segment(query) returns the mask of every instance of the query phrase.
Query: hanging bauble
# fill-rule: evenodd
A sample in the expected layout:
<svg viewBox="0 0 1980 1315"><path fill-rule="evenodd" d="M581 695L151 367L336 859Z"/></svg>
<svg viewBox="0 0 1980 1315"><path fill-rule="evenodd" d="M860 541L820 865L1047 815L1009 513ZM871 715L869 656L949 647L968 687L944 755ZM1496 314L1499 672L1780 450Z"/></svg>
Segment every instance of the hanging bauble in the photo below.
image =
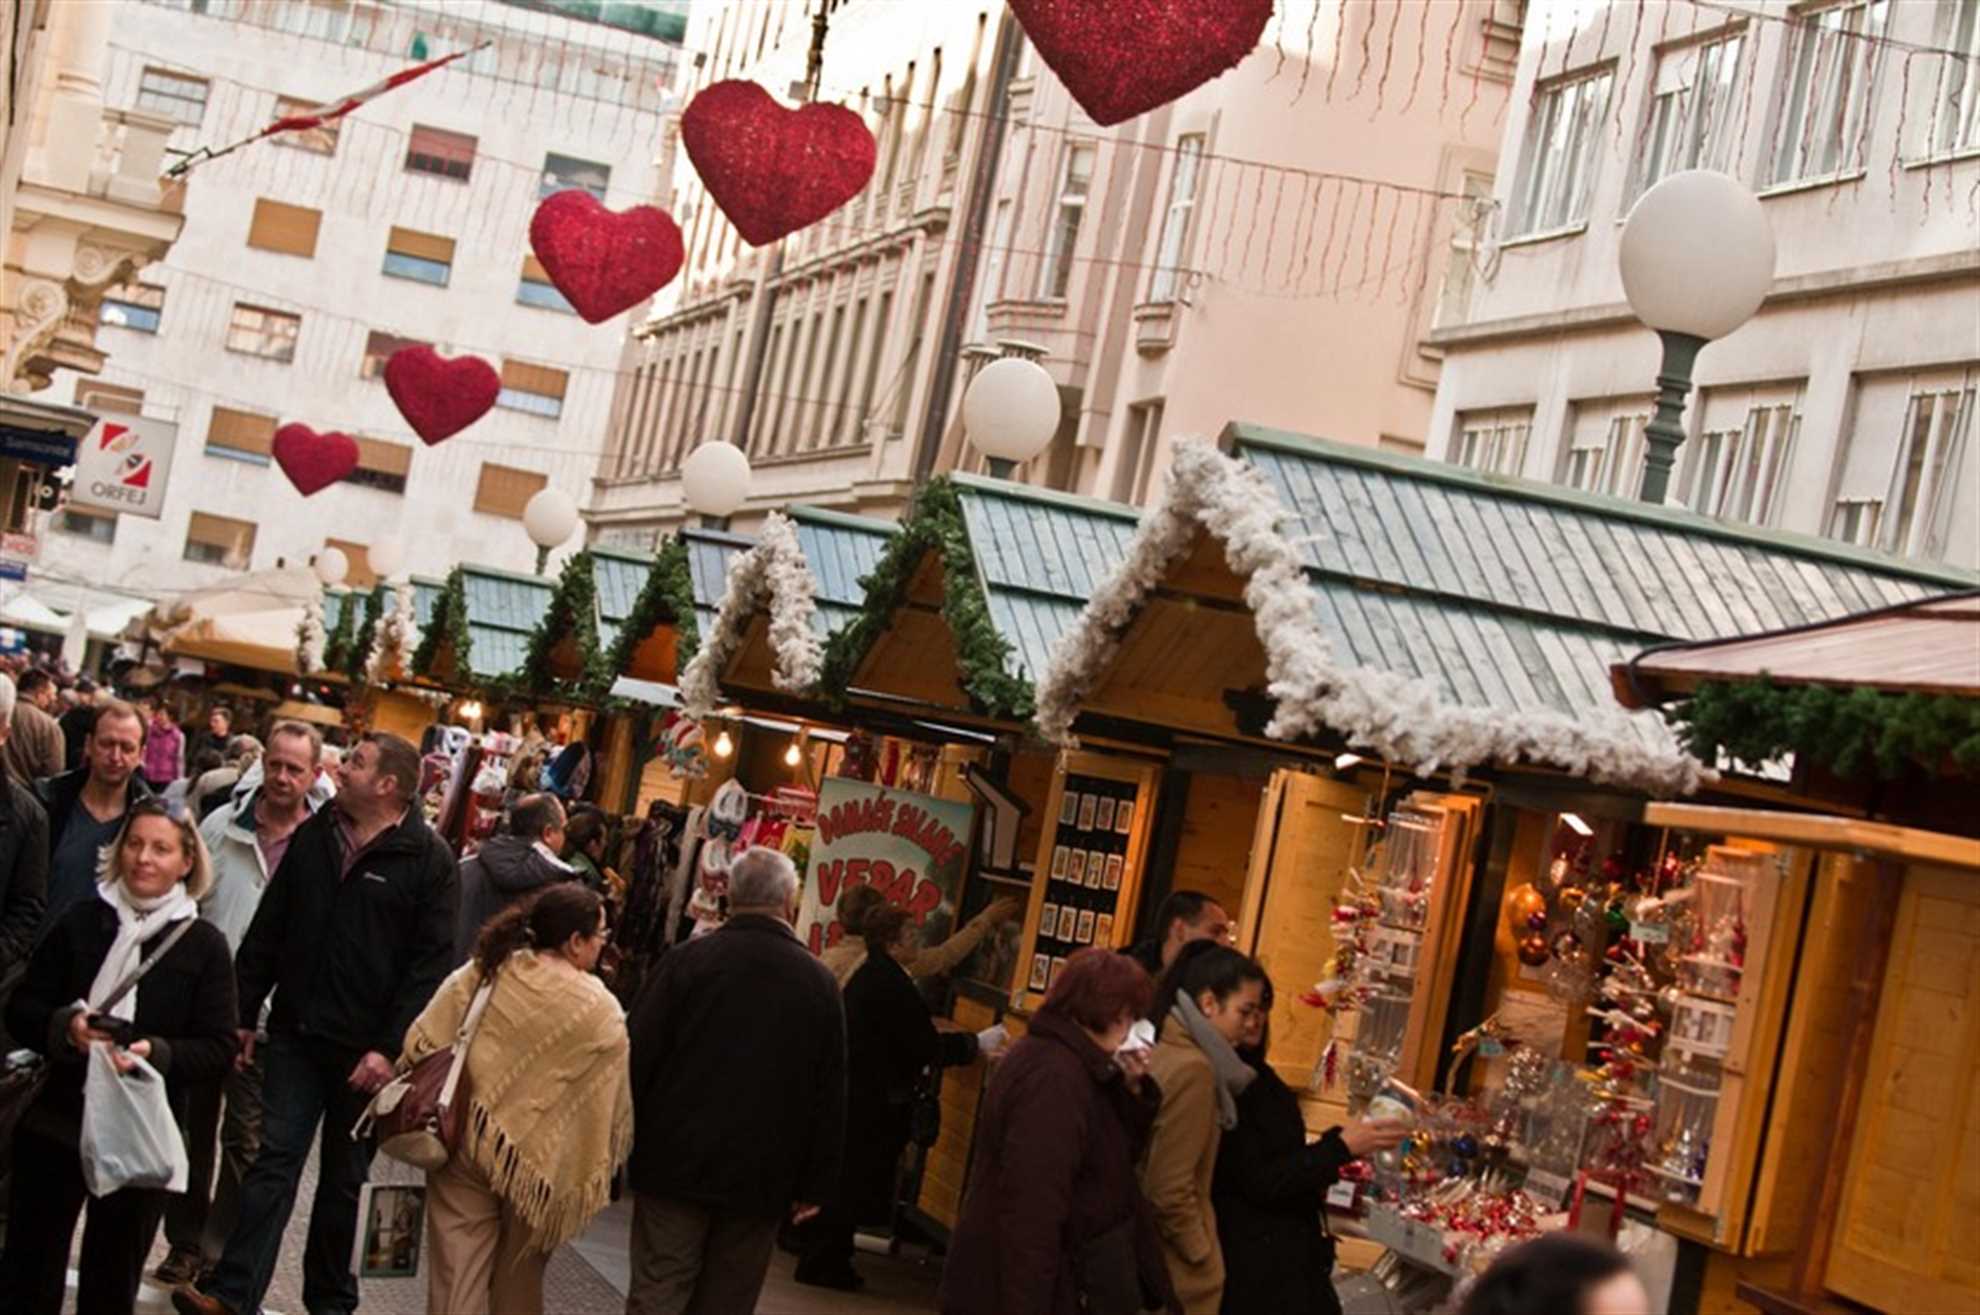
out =
<svg viewBox="0 0 1980 1315"><path fill-rule="evenodd" d="M400 348L388 359L383 372L387 391L403 417L427 445L435 445L465 428L494 407L502 386L499 374L485 359L470 355L446 359L424 344Z"/></svg>
<svg viewBox="0 0 1980 1315"><path fill-rule="evenodd" d="M859 194L871 179L878 154L873 135L858 114L841 106L815 102L788 110L754 81L730 80L712 84L693 97L681 119L681 143L713 199L747 243L760 247L819 221Z"/></svg>
<svg viewBox="0 0 1980 1315"><path fill-rule="evenodd" d="M1546 906L1545 899L1532 883L1522 883L1510 892L1506 900L1508 925L1516 931L1527 928L1532 917L1537 913L1544 918Z"/></svg>
<svg viewBox="0 0 1980 1315"><path fill-rule="evenodd" d="M668 213L647 205L612 212L583 189L569 189L553 194L538 205L529 228L530 247L555 286L588 323L598 324L645 300L670 282L683 266L684 248L680 230Z"/></svg>
<svg viewBox="0 0 1980 1315"><path fill-rule="evenodd" d="M1566 912L1571 914L1578 910L1586 896L1585 890L1578 886L1571 885L1562 887L1557 896L1561 908Z"/></svg>
<svg viewBox="0 0 1980 1315"><path fill-rule="evenodd" d="M357 469L360 458L359 445L349 435L333 431L320 434L300 422L292 422L277 429L271 444L271 456L301 495L309 496L347 477Z"/></svg>
<svg viewBox="0 0 1980 1315"><path fill-rule="evenodd" d="M1546 935L1538 932L1530 932L1520 937L1517 946L1517 953L1522 964L1531 967L1539 967L1545 964L1550 956L1550 951Z"/></svg>
<svg viewBox="0 0 1980 1315"><path fill-rule="evenodd" d="M1011 0L1011 7L1040 56L1094 121L1102 125L1116 124L1178 98L1236 66L1256 46L1273 11L1273 0Z"/></svg>
<svg viewBox="0 0 1980 1315"><path fill-rule="evenodd" d="M1543 932L1547 930L1548 922L1548 916L1544 909L1528 914L1525 923L1526 930L1536 932Z"/></svg>

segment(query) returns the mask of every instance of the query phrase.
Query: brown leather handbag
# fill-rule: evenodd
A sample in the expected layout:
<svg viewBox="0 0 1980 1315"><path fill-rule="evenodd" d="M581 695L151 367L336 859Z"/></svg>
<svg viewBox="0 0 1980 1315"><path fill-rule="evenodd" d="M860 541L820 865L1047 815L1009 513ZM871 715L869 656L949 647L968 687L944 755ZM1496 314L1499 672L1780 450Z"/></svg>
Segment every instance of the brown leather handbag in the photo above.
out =
<svg viewBox="0 0 1980 1315"><path fill-rule="evenodd" d="M479 986L452 1045L435 1051L377 1091L352 1131L352 1139L374 1138L378 1152L430 1173L446 1165L459 1143L461 1123L468 1105L468 1081L465 1064L470 1044L493 991L493 977Z"/></svg>

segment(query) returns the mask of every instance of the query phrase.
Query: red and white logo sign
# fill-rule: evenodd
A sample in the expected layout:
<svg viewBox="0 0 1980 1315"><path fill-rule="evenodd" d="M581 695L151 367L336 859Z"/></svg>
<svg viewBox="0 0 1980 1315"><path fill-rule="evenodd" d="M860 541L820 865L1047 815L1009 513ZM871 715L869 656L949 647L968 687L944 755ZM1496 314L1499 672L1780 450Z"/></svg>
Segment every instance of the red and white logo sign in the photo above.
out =
<svg viewBox="0 0 1980 1315"><path fill-rule="evenodd" d="M138 416L101 417L78 450L76 476L68 500L75 506L158 519L176 438L176 424Z"/></svg>

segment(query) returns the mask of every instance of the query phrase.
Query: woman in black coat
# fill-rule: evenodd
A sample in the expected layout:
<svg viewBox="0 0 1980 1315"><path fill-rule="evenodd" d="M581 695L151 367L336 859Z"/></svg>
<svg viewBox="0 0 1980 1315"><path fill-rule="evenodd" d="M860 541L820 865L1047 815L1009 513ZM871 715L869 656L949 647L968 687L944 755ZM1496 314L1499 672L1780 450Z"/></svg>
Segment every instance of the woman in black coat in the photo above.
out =
<svg viewBox="0 0 1980 1315"><path fill-rule="evenodd" d="M803 1258L795 1273L799 1283L854 1291L864 1284L852 1264L856 1225L890 1219L899 1162L911 1136L915 1096L928 1069L968 1064L1001 1036L1001 1028L979 1034L938 1032L926 1003L899 959L912 952L914 932L908 910L884 902L873 908L854 931L866 941L868 958L845 984L848 1097L845 1150L840 1191L805 1237Z"/></svg>
<svg viewBox="0 0 1980 1315"><path fill-rule="evenodd" d="M0 1310L21 1315L59 1315L76 1218L88 1206L80 1257L77 1315L129 1315L136 1298L144 1261L167 1200L163 1189L127 1187L96 1199L87 1197L78 1150L86 1064L92 1044L111 1044L112 1063L129 1074L141 1057L164 1078L169 1099L182 1120L187 1088L221 1077L237 1047L234 972L223 933L199 919L196 901L212 883L207 853L191 820L150 799L134 804L116 841L107 848L98 898L80 901L57 919L38 948L6 1012L7 1031L23 1045L41 1052L51 1067L49 1079L15 1130L7 1234L0 1260ZM133 990L111 1004L117 985L162 952Z"/></svg>
<svg viewBox="0 0 1980 1315"><path fill-rule="evenodd" d="M1318 1140L1309 1142L1299 1098L1266 1061L1272 992L1268 981L1262 1009L1238 1053L1259 1075L1237 1098L1238 1124L1222 1136L1211 1192L1226 1273L1222 1315L1340 1315L1341 1309L1332 1284L1336 1242L1326 1229L1324 1196L1349 1161L1399 1143L1407 1129L1394 1120L1359 1120L1327 1130Z"/></svg>

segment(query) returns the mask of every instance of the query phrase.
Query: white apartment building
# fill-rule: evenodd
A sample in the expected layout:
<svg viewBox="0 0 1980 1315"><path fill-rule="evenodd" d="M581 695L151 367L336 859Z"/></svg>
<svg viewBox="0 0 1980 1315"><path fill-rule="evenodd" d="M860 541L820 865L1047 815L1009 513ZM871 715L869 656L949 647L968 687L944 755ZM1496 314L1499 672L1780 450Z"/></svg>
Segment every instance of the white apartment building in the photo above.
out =
<svg viewBox="0 0 1980 1315"><path fill-rule="evenodd" d="M438 575L463 561L529 571L536 555L519 519L527 498L549 483L581 499L602 447L627 320L587 326L566 304L529 253L528 224L540 197L565 187L586 187L614 210L651 201L667 166L655 158L681 50L642 31L491 0L120 0L109 42L106 100L176 120L172 149L219 148L252 135L277 117L360 89L418 61L489 42L487 49L387 93L324 128L272 137L193 169L187 182L184 232L169 257L113 291L102 307L100 337L114 352L101 374L56 389L93 412L132 411L177 423L176 449L162 520L63 509L51 516L36 576L53 583L89 581L156 597L242 571L304 562L331 543L348 550L354 583L369 582L363 547L388 534L404 541L409 571ZM409 341L484 357L502 373L500 402L473 426L433 447L421 443L392 404L380 376L385 359ZM362 449L356 474L304 500L270 459L276 426L291 421L352 434Z"/></svg>
<svg viewBox="0 0 1980 1315"><path fill-rule="evenodd" d="M637 546L682 517L677 466L706 437L744 445L754 466L750 512L795 499L891 515L930 474L977 463L956 418L969 373L1009 341L1037 350L1061 386L1066 418L1056 442L1021 477L1060 488L1138 501L1155 484L1173 439L1244 419L1419 450L1427 435L1439 364L1420 347L1446 295L1462 302L1472 201L1487 194L1520 32L1512 0L1401 0L1395 7L1337 0L1289 0L1240 67L1171 104L1107 130L1087 119L1002 6L970 0L833 0L819 95L861 110L876 135L880 163L866 192L829 220L760 252L742 246L682 159L676 184L691 263L679 307L640 329L589 515L597 541ZM724 77L753 78L780 95L803 75L812 27L804 4L790 2L716 4L695 12L688 40L697 64L688 94Z"/></svg>
<svg viewBox="0 0 1980 1315"><path fill-rule="evenodd" d="M1972 569L1980 567L1980 457L1975 456L1975 389L1980 377L1980 0L1749 0L1741 6L1650 0L1641 14L1560 0L1529 13L1489 229L1479 246L1468 320L1432 335L1445 360L1432 429L1432 454L1483 469L1634 497L1660 344L1625 305L1616 258L1621 223L1642 191L1667 173L1695 166L1726 171L1759 194L1779 246L1774 289L1752 321L1701 352L1670 498L1730 522L1810 534Z"/></svg>

